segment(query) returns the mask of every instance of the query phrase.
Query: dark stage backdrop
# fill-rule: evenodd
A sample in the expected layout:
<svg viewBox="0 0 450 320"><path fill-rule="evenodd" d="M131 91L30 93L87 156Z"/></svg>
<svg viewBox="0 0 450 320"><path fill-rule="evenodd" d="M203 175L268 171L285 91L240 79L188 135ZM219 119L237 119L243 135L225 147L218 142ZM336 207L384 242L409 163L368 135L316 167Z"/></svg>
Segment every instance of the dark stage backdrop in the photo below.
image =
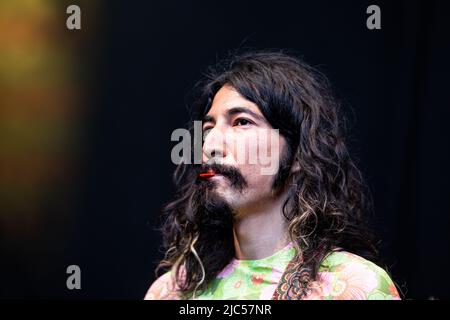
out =
<svg viewBox="0 0 450 320"><path fill-rule="evenodd" d="M79 59L79 86L85 92L78 135L77 164L71 176L39 209L45 213L41 232L20 242L10 234L2 240L1 292L3 297L119 298L141 299L154 279L154 269L161 256L159 249L161 238L157 228L160 209L172 196L171 174L174 168L170 159L172 130L186 126L188 118L188 94L206 67L232 50L246 48L260 49L279 48L295 52L327 75L343 105L348 121L350 147L373 192L376 212L375 226L382 240L382 257L406 299L450 299L450 280L444 274L450 267L449 131L450 110L449 81L450 36L448 20L450 6L447 1L315 1L234 2L188 1L103 1L92 10L81 3L83 28L78 33L90 32L91 36L72 48ZM66 267L71 264L80 265L82 290L66 289ZM367 7L372 4L380 5L382 30L370 30L366 27ZM66 16L63 6L62 10L59 18L64 25ZM63 37L76 37L65 30ZM64 193L67 200L61 201L60 193ZM51 218L64 213L64 218Z"/></svg>

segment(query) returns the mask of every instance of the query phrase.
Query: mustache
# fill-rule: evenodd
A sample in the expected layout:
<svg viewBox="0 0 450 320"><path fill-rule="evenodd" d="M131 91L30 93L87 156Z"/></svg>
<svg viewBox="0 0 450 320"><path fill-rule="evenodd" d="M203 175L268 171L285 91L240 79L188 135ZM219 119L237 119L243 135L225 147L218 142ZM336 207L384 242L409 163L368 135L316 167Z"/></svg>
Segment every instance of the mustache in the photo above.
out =
<svg viewBox="0 0 450 320"><path fill-rule="evenodd" d="M202 179L198 177L198 173L204 173L212 170L215 174L219 174L228 179L231 184L231 186L239 190L243 190L248 184L246 180L238 168L228 165L214 163L212 164L203 164L197 168L197 180L204 181L208 182L208 179Z"/></svg>

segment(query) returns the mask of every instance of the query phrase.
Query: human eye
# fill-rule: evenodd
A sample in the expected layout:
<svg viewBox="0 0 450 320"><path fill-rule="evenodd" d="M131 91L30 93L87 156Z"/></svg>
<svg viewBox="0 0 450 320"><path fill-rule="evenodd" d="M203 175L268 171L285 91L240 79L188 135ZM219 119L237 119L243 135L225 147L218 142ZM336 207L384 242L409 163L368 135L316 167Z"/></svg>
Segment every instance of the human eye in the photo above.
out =
<svg viewBox="0 0 450 320"><path fill-rule="evenodd" d="M203 124L202 128L203 132L211 130L214 126L214 124L210 121L204 121Z"/></svg>
<svg viewBox="0 0 450 320"><path fill-rule="evenodd" d="M206 125L202 128L203 136L206 137L208 135L213 128L213 126L211 125Z"/></svg>
<svg viewBox="0 0 450 320"><path fill-rule="evenodd" d="M244 118L238 118L233 122L233 126L246 126L254 124L254 122L248 119Z"/></svg>

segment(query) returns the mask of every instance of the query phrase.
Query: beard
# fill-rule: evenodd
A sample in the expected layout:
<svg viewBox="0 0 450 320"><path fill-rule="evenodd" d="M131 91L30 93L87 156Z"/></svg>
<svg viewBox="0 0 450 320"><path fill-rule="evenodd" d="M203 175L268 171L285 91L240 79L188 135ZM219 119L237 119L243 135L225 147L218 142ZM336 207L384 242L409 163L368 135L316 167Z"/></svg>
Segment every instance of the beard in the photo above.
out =
<svg viewBox="0 0 450 320"><path fill-rule="evenodd" d="M204 164L194 169L195 179L193 186L194 188L189 206L187 210L191 219L196 220L201 228L215 229L218 228L217 232L227 232L232 229L233 223L233 218L237 215L229 202L217 191L217 182L210 178L200 178L198 174L204 172L211 170L218 174L222 175L228 182L230 188L234 189L238 194L242 194L244 190L248 187L248 183L239 169L232 166L214 163L210 164ZM287 145L282 154L279 168L275 176L271 186L275 194L281 193L285 188L290 174L290 170L294 156L291 148Z"/></svg>
<svg viewBox="0 0 450 320"><path fill-rule="evenodd" d="M217 273L221 271L235 254L233 228L236 217L236 213L230 204L217 190L217 181L208 178L204 179L199 177L199 173L212 170L217 174L221 174L228 183L229 187L242 194L249 185L238 168L217 164L210 164L192 168L187 176L188 182L179 194L180 198L172 205L165 209L173 214L166 226L167 242L171 243L181 238L185 239L198 236L195 248L204 267L208 271L206 282L212 279ZM275 177L272 188L275 182L279 183L283 181L283 176L288 171L285 164ZM198 263L191 255L185 262L187 270L195 269Z"/></svg>
<svg viewBox="0 0 450 320"><path fill-rule="evenodd" d="M191 208L187 208L192 215L193 219L197 220L199 228L208 234L215 233L218 237L220 234L232 232L233 220L235 213L231 205L217 190L217 182L209 178L200 178L197 173L205 172L212 170L217 174L222 175L229 183L229 187L241 194L247 186L247 182L239 170L233 167L219 164L206 164L196 169L196 180L194 185L195 189L190 202Z"/></svg>
<svg viewBox="0 0 450 320"><path fill-rule="evenodd" d="M230 185L230 188L234 189L240 193L249 185L246 180L242 174L239 169L228 165L216 164L203 164L198 171L201 172L206 172L211 170L227 179ZM206 178L207 179L202 179L197 176L197 182L200 188L207 188L214 189L215 184L213 180Z"/></svg>
<svg viewBox="0 0 450 320"><path fill-rule="evenodd" d="M216 190L216 182L209 179L203 179L198 177L198 173L212 169L217 173L221 174L230 181L230 186L238 190L242 190L246 184L245 180L237 169L216 165L208 165L194 170L195 177L193 182L190 187L190 195L184 205L184 212L189 223L186 225L190 225L194 228L189 231L199 236L196 248L198 254L203 261L209 261L208 257L212 255L219 255L221 258L216 257L215 262L211 260L211 265L215 266L216 263L224 259L220 265L219 271L234 253L233 229L235 212L226 199L219 194Z"/></svg>

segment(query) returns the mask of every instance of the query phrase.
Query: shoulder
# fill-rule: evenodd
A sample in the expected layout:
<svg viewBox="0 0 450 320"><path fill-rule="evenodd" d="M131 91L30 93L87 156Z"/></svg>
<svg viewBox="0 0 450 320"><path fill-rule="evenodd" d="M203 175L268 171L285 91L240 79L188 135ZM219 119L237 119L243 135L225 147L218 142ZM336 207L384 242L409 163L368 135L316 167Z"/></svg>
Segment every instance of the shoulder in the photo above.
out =
<svg viewBox="0 0 450 320"><path fill-rule="evenodd" d="M170 271L164 274L155 280L148 290L143 300L178 300L179 298L177 292L177 288L173 273Z"/></svg>
<svg viewBox="0 0 450 320"><path fill-rule="evenodd" d="M344 251L334 251L328 254L321 264L316 281L312 283L311 298L338 300L387 300L400 299L398 292L392 280L385 270L381 268L372 262L354 254Z"/></svg>

